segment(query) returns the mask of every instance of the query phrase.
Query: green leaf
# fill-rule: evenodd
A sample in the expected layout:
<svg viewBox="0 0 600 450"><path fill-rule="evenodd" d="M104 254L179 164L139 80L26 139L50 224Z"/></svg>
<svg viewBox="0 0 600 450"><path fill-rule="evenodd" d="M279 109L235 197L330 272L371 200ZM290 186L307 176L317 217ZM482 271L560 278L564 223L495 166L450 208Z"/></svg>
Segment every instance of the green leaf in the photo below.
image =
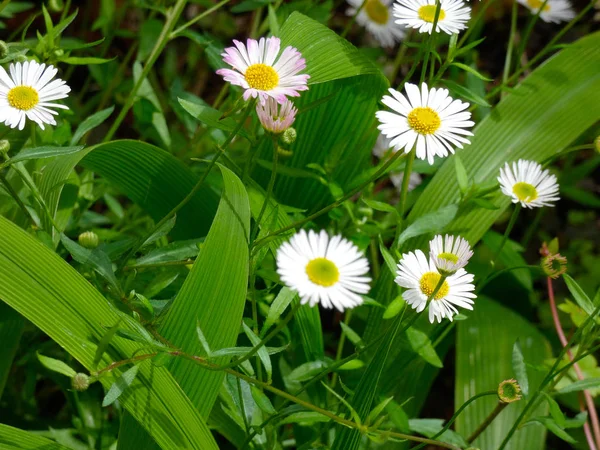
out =
<svg viewBox="0 0 600 450"><path fill-rule="evenodd" d="M362 361L358 359L354 359L354 360L349 361L340 366L335 370L340 371L345 371L356 370L362 368L366 364Z"/></svg>
<svg viewBox="0 0 600 450"><path fill-rule="evenodd" d="M536 417L526 422L523 426L528 424L537 422L541 424L558 437L567 442L572 444L576 444L578 442L573 438L550 417Z"/></svg>
<svg viewBox="0 0 600 450"><path fill-rule="evenodd" d="M142 248L147 246L153 243L158 240L164 236L168 235L175 225L177 217L174 215L155 231L146 239L142 245Z"/></svg>
<svg viewBox="0 0 600 450"><path fill-rule="evenodd" d="M251 392L254 399L257 405L264 412L270 415L278 414L269 399L263 392L254 386L251 386Z"/></svg>
<svg viewBox="0 0 600 450"><path fill-rule="evenodd" d="M95 369L100 361L101 361L104 354L107 350L112 340L119 329L120 321L115 324L115 325L108 329L102 338L99 342L97 347L93 362L93 366Z"/></svg>
<svg viewBox="0 0 600 450"><path fill-rule="evenodd" d="M588 315L592 315L594 313L595 309L594 305L587 295L575 280L567 274L563 274L563 278L568 288L574 299L577 303Z"/></svg>
<svg viewBox="0 0 600 450"><path fill-rule="evenodd" d="M61 59L61 61L68 64L77 65L90 65L103 64L111 61L115 58L108 59L96 57L73 57L69 56Z"/></svg>
<svg viewBox="0 0 600 450"><path fill-rule="evenodd" d="M443 427L444 420L440 419L409 419L409 430L422 434L427 437L432 437L438 433ZM469 446L460 434L451 430L446 430L442 435L437 438L441 441L458 446L462 448L465 448Z"/></svg>
<svg viewBox="0 0 600 450"><path fill-rule="evenodd" d="M196 119L210 127L212 127L226 131L232 131L236 125L236 121L230 117L221 120L223 113L220 111L213 108L206 104L194 102L179 98L178 100L180 105L190 114Z"/></svg>
<svg viewBox="0 0 600 450"><path fill-rule="evenodd" d="M559 427L564 428L566 424L566 418L557 402L549 395L545 392L542 392L548 404L550 413L552 417Z"/></svg>
<svg viewBox="0 0 600 450"><path fill-rule="evenodd" d="M202 331L199 321L198 320L196 328L196 332L198 339L201 344L204 351L207 356L211 356L212 352L209 345L207 340Z"/></svg>
<svg viewBox="0 0 600 450"><path fill-rule="evenodd" d="M383 315L383 319L390 319L398 315L402 310L406 303L403 298L399 296L389 303Z"/></svg>
<svg viewBox="0 0 600 450"><path fill-rule="evenodd" d="M496 180L500 168L508 161L515 161L521 158L536 161L544 161L570 144L582 133L600 120L600 102L596 102L595 95L600 88L600 74L597 69L600 64L600 33L596 32L581 39L568 48L561 51L535 70L495 107L490 114L474 128L470 146L457 150L465 167L467 174L478 186ZM408 220L412 221L428 213L459 201L460 193L453 161L447 159L432 179L418 199L410 213ZM500 216L510 203L510 199L498 192L493 201L501 207L496 210L473 209L461 212L445 230L450 233L463 235L473 246ZM424 248L427 244L426 237L420 237L412 247ZM562 83L556 83L556 77L560 77Z"/></svg>
<svg viewBox="0 0 600 450"><path fill-rule="evenodd" d="M427 334L413 327L406 329L406 333L410 344L413 350L417 353L426 361L435 367L442 368L443 364L433 346Z"/></svg>
<svg viewBox="0 0 600 450"><path fill-rule="evenodd" d="M78 127L72 137L70 144L74 145L87 133L100 125L111 115L114 110L114 106L111 106L92 115L86 118Z"/></svg>
<svg viewBox="0 0 600 450"><path fill-rule="evenodd" d="M309 380L319 373L329 365L324 361L310 361L299 366L294 369L286 378L291 381L300 382Z"/></svg>
<svg viewBox="0 0 600 450"><path fill-rule="evenodd" d="M391 213L396 215L399 213L398 212L395 207L387 203L382 202L368 199L364 198L361 198L362 201L374 210L379 211Z"/></svg>
<svg viewBox="0 0 600 450"><path fill-rule="evenodd" d="M362 339L354 330L343 322L339 322L343 332L353 344L359 347L364 346Z"/></svg>
<svg viewBox="0 0 600 450"><path fill-rule="evenodd" d="M68 448L48 439L33 433L8 426L9 425L0 424L0 440L3 449L10 450L16 449L25 450L68 450Z"/></svg>
<svg viewBox="0 0 600 450"><path fill-rule="evenodd" d="M272 382L272 366L271 361L269 355L265 346L263 344L258 351L258 355L264 367L267 374L267 382L270 383ZM247 326L245 322L242 322L243 329L246 335L252 344L255 348L260 342L260 338Z"/></svg>
<svg viewBox="0 0 600 450"><path fill-rule="evenodd" d="M103 400L102 405L104 407L108 406L115 402L123 393L126 389L130 387L134 380L137 375L139 369L139 365L135 365L123 373L121 375L114 383L110 388Z"/></svg>
<svg viewBox="0 0 600 450"><path fill-rule="evenodd" d="M122 319L122 327L133 332L137 330L134 320L118 313L102 294L57 255L6 219L0 217L0 268L0 298L39 328L89 370L94 370L94 359L98 344L106 332L102 325L116 323ZM133 416L147 427L155 440L165 448L180 448L213 449L218 448L206 424L166 368L153 368L148 364L141 363L138 375L130 388L120 399L121 403ZM114 339L102 358L102 366L131 357L143 345L120 339ZM100 382L108 389L112 383L108 377L101 377ZM152 405L153 414L146 414L147 404ZM114 370L117 377L122 371L118 368Z"/></svg>
<svg viewBox="0 0 600 450"><path fill-rule="evenodd" d="M477 300L468 320L457 323L456 356L455 408L457 409L466 401L475 395L488 390L497 390L500 381L513 377L512 352L516 338L521 342L521 354L530 364L543 364L551 355L549 344L543 335L531 324L514 312L481 295ZM498 447L525 406L525 400L510 405L501 412L501 420L494 420L488 427L471 445L483 449L494 449ZM470 435L485 419L499 402L494 396L486 396L471 404L456 420L456 431L465 436ZM545 430L541 427L528 427L517 430L509 442L509 447L514 449L545 450ZM528 374L529 392L535 391L544 377L544 372L532 371ZM529 411L533 414L544 415L549 411L547 405L541 404L537 409Z"/></svg>
<svg viewBox="0 0 600 450"><path fill-rule="evenodd" d="M465 194L469 186L469 181L467 173L465 168L458 154L455 154L453 157L455 165L456 176L457 180L461 193Z"/></svg>
<svg viewBox="0 0 600 450"><path fill-rule="evenodd" d="M524 396L528 397L529 389L529 384L525 361L519 340L517 339L513 345L512 358L512 366L518 383Z"/></svg>
<svg viewBox="0 0 600 450"><path fill-rule="evenodd" d="M451 65L459 68L471 74L484 81L494 81L490 78L488 78L481 74L475 69L471 67L461 63L457 62L452 62Z"/></svg>
<svg viewBox="0 0 600 450"><path fill-rule="evenodd" d="M393 397L389 397L380 402L369 414L365 422L365 425L368 425L374 423L375 421L380 415L387 406L393 399Z"/></svg>
<svg viewBox="0 0 600 450"><path fill-rule="evenodd" d="M448 205L436 211L425 214L417 219L406 228L400 235L398 241L398 245L399 247L410 238L423 235L442 231L455 217L458 211L458 205Z"/></svg>
<svg viewBox="0 0 600 450"><path fill-rule="evenodd" d="M76 371L62 361L52 358L36 353L39 361L45 367L50 370L61 374L71 378L76 375Z"/></svg>
<svg viewBox="0 0 600 450"><path fill-rule="evenodd" d="M600 384L600 377L596 377L592 378L588 378L574 382L556 392L559 394L563 394L585 390L592 388L597 388Z"/></svg>
<svg viewBox="0 0 600 450"><path fill-rule="evenodd" d="M264 336L270 327L276 323L281 317L286 308L287 308L297 295L297 293L293 291L286 287L283 287L278 294L271 305L268 312L261 332L261 336Z"/></svg>
<svg viewBox="0 0 600 450"><path fill-rule="evenodd" d="M0 166L0 168L22 161L36 159L48 158L72 154L78 152L84 148L83 146L60 147L48 146L40 147L24 149L12 158Z"/></svg>

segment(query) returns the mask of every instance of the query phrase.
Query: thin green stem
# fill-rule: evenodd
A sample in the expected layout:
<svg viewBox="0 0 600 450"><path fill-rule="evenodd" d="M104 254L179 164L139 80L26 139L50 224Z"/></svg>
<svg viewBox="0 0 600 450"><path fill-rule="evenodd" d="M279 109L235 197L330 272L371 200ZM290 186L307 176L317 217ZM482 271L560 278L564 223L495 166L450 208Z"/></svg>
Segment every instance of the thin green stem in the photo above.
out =
<svg viewBox="0 0 600 450"><path fill-rule="evenodd" d="M343 38L345 38L355 22L358 15L362 10L365 6L368 0L364 0L360 6L356 11L349 22L348 22L340 36Z"/></svg>
<svg viewBox="0 0 600 450"><path fill-rule="evenodd" d="M504 68L503 72L502 83L506 83L510 74L514 41L515 41L517 18L518 4L515 0L512 5L511 18L511 25L505 60Z"/></svg>
<svg viewBox="0 0 600 450"><path fill-rule="evenodd" d="M346 334L342 331L337 347L335 360L337 361L341 360L345 342L346 340ZM345 312L345 325L349 325L350 321L351 321L353 309L350 309ZM337 383L338 373L334 371L332 378L330 386L331 389L334 389Z"/></svg>
<svg viewBox="0 0 600 450"><path fill-rule="evenodd" d="M404 217L406 206L406 202L409 189L409 185L412 169L416 154L416 147L409 152L404 169L403 176L402 185L400 194L400 198L398 206L398 223L397 221L395 236L393 248L396 248L402 229Z"/></svg>
<svg viewBox="0 0 600 450"><path fill-rule="evenodd" d="M170 34L169 39L172 39L177 37L179 33L180 33L212 13L216 11L229 2L231 0L222 0L222 1L195 17L174 31Z"/></svg>
<svg viewBox="0 0 600 450"><path fill-rule="evenodd" d="M477 4L478 8L477 15L472 18L471 23L475 24L479 23L486 11L496 0L488 0ZM475 28L474 26L469 26L457 45L457 49L458 48L462 47L468 38Z"/></svg>
<svg viewBox="0 0 600 450"><path fill-rule="evenodd" d="M544 9L548 1L549 0L543 0L542 4L541 4L536 12L531 17L524 33L520 44L518 50L517 57L517 61L521 61L524 54L532 31L539 18L541 13Z"/></svg>
<svg viewBox="0 0 600 450"><path fill-rule="evenodd" d="M484 396L497 395L497 391L490 390L477 394L466 401L453 415L443 428L431 438L436 439L441 436L444 432L448 430L453 423L467 406L476 400ZM420 444L411 450L417 450L424 447L426 444Z"/></svg>
<svg viewBox="0 0 600 450"><path fill-rule="evenodd" d="M202 186L212 169L217 163L220 157L225 151L234 138L242 128L252 109L255 103L254 99L248 103L242 117L236 126L236 127L230 134L211 161L207 169L203 174L187 196L178 204L154 226L150 232L136 243L123 259L121 263L120 269L122 269L128 260L140 249L144 242L158 230L192 199Z"/></svg>
<svg viewBox="0 0 600 450"><path fill-rule="evenodd" d="M32 215L17 193L7 179L4 174L0 173L0 181L17 204L22 211L25 217L30 219L34 223L36 223Z"/></svg>
<svg viewBox="0 0 600 450"><path fill-rule="evenodd" d="M515 266L508 268L503 269L498 271L491 274L485 278L479 283L475 292L476 294L480 292L483 288L493 280L502 274L521 269L530 269L528 270L543 272L542 267L535 265L523 265L519 266Z"/></svg>
<svg viewBox="0 0 600 450"><path fill-rule="evenodd" d="M427 48L423 61L419 85L420 85L424 82L426 77L428 64L430 56L435 44L435 40L437 36L437 26L441 10L441 0L436 0L436 8L434 18L432 25L432 29L428 39ZM433 60L431 64L434 64Z"/></svg>
<svg viewBox="0 0 600 450"><path fill-rule="evenodd" d="M110 141L125 118L135 101L138 92L164 48L170 39L171 33L183 10L188 0L178 0L167 15L167 19L159 36L154 47L151 52L139 78L133 87L132 91L130 92L124 105L111 127L105 136L103 142Z"/></svg>
<svg viewBox="0 0 600 450"><path fill-rule="evenodd" d="M400 69L401 64L408 49L406 42L409 42L410 38L412 34L412 28L408 33L395 57L393 64L393 68L388 77L390 83L392 86L397 76Z"/></svg>
<svg viewBox="0 0 600 450"><path fill-rule="evenodd" d="M278 158L279 153L278 148L278 138L274 136L272 137L273 151L273 164L269 181L267 188L266 194L260 211L258 216L257 216L255 228L251 241L255 241L254 240L259 231L260 225L268 204L271 198L277 174Z"/></svg>

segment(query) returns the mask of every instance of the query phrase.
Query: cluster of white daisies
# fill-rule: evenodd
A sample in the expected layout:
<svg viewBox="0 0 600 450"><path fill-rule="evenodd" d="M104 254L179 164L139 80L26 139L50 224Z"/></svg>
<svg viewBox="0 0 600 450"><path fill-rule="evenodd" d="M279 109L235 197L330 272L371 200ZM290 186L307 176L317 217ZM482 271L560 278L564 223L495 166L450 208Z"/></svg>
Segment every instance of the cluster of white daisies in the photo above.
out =
<svg viewBox="0 0 600 450"><path fill-rule="evenodd" d="M277 255L277 270L284 284L299 294L302 303L342 310L360 305L370 289L369 263L362 253L353 243L339 235L331 237L323 229L319 232L300 230L279 248ZM464 136L473 136L469 130L473 125L467 103L451 98L447 89L429 87L424 83L420 86L406 83L405 95L393 89L381 101L393 111L376 112L382 134L379 145L382 156L387 149L408 153L414 149L416 156L433 164L435 157L444 157L471 142ZM274 134L282 133L294 122L297 110L287 97L296 97L307 88L308 75L299 73L307 66L298 49L287 46L280 55L280 40L273 37L259 40L248 39L246 45L238 41L223 53L224 61L233 68L217 71L227 81L244 89L243 99L257 98L257 114L264 128ZM419 250L402 255L398 267L396 283L404 288L403 299L420 313L429 305L429 320L453 319L457 307L472 309L474 294L473 276L463 269L472 255L469 243L461 237L437 236L430 242L429 259ZM545 206L558 199L558 187L555 177L535 162L521 160L501 169L499 180L502 192L526 207ZM460 30L456 17L469 17L460 0L442 0L443 11L441 29ZM380 2L367 0L364 9L375 14L385 14ZM433 6L436 0L410 0L410 5ZM397 12L409 6L397 6ZM455 17L455 22L444 22Z"/></svg>
<svg viewBox="0 0 600 450"><path fill-rule="evenodd" d="M404 38L407 28L417 29L422 33L432 33L436 10L436 0L347 0L350 6L346 13L351 16L356 16L357 23L366 28L369 33L384 47L392 47ZM471 8L462 0L440 0L440 10L435 31L450 34L455 34L466 28L471 14ZM562 21L568 21L575 17L574 11L568 0L516 0L535 14L539 13L539 17L546 22L558 23Z"/></svg>

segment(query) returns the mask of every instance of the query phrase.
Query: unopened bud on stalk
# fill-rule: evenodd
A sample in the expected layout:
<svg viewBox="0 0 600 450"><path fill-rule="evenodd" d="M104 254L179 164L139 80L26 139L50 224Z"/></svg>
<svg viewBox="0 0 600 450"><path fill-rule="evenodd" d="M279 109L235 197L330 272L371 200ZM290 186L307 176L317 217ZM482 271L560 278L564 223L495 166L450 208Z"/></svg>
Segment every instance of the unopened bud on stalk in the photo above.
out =
<svg viewBox="0 0 600 450"><path fill-rule="evenodd" d="M71 381L71 385L74 390L81 392L87 390L90 384L90 380L89 376L83 373L77 373L72 377Z"/></svg>
<svg viewBox="0 0 600 450"><path fill-rule="evenodd" d="M92 231L88 231L81 233L78 237L78 241L80 245L88 249L94 249L98 247L99 243L99 238L97 234Z"/></svg>
<svg viewBox="0 0 600 450"><path fill-rule="evenodd" d="M0 156L5 155L10 151L10 142L7 140L0 140Z"/></svg>
<svg viewBox="0 0 600 450"><path fill-rule="evenodd" d="M8 46L5 41L1 40L0 41L0 58L5 58L8 54Z"/></svg>
<svg viewBox="0 0 600 450"><path fill-rule="evenodd" d="M297 137L297 133L295 129L296 128L290 127L285 130L281 136L281 140L284 144L289 145L293 144L295 141Z"/></svg>
<svg viewBox="0 0 600 450"><path fill-rule="evenodd" d="M498 387L497 394L500 402L505 403L510 403L518 401L522 398L521 393L521 389L518 383L515 379L509 379L501 382Z"/></svg>

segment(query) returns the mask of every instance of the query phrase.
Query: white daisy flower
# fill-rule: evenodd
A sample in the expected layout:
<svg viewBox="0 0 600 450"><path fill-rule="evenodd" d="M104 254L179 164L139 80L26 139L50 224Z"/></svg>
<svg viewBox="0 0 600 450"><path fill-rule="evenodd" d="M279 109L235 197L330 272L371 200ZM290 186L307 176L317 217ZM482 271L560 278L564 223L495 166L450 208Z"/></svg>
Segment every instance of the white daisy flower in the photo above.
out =
<svg viewBox="0 0 600 450"><path fill-rule="evenodd" d="M335 307L339 311L359 305L364 301L359 294L365 294L369 292L371 278L365 275L369 272L369 265L367 260L354 244L338 235L331 237L323 230L318 234L311 230L308 234L302 229L279 248L277 254L277 271L285 285L300 295L302 304L309 303L311 307L318 303L327 308Z"/></svg>
<svg viewBox="0 0 600 450"><path fill-rule="evenodd" d="M470 121L471 113L465 110L470 106L469 103L451 99L448 89L429 89L426 83L422 84L421 91L416 84L405 83L406 97L396 90L389 88L392 97L385 95L381 101L395 112L378 111L376 115L380 123L378 129L387 137L393 139L389 142L396 152L404 148L405 153L409 153L416 142L416 156L421 159L427 159L429 164L433 164L435 156L445 157L449 152L454 153L453 145L463 149L463 145L471 142L461 135L473 135L470 131L465 129L473 126L474 122Z"/></svg>
<svg viewBox="0 0 600 450"><path fill-rule="evenodd" d="M549 0L544 4L544 0L518 0L518 2L525 6L534 14L535 14L542 8L539 16L543 21L551 23L559 23L565 21L569 21L575 17L576 15L570 2L566 0Z"/></svg>
<svg viewBox="0 0 600 450"><path fill-rule="evenodd" d="M401 41L405 35L404 27L395 23L392 12L393 0L366 0L366 2L356 17L357 23L366 28L369 33L384 47L393 47L395 43ZM347 15L354 16L363 3L363 0L347 0L352 7L347 10Z"/></svg>
<svg viewBox="0 0 600 450"><path fill-rule="evenodd" d="M64 105L51 102L68 97L70 89L62 79L53 79L59 70L51 65L40 64L33 60L22 63L11 63L9 67L10 77L4 68L0 67L0 121L9 127L23 129L27 118L37 123L43 131L45 124L56 125L53 115L59 114L51 108L58 108L69 109Z"/></svg>
<svg viewBox="0 0 600 450"><path fill-rule="evenodd" d="M394 16L397 18L396 23L404 25L409 28L416 28L421 33L432 33L433 26L436 10L436 0L399 0L394 6ZM467 28L466 24L470 18L471 9L461 0L440 0L440 11L435 31L438 32L442 31L450 35L459 33L462 30Z"/></svg>
<svg viewBox="0 0 600 450"><path fill-rule="evenodd" d="M441 278L441 274L437 270L433 261L427 259L423 251L418 250L403 255L398 265L397 277L394 282L406 289L402 294L404 300L414 309L418 312L422 312L426 308L428 298L434 291ZM439 322L445 317L452 321L454 315L458 313L455 305L472 311L473 299L477 297L473 292L475 288L473 284L474 276L463 269L459 269L456 273L447 277L438 291L429 304L429 319L432 324L435 318Z"/></svg>
<svg viewBox="0 0 600 450"><path fill-rule="evenodd" d="M500 175L498 178L502 192L511 198L513 203L520 202L523 207L532 208L546 206L554 206L550 203L559 200L558 192L559 188L556 177L547 170L543 170L541 165L535 161L520 160L512 163L512 166L506 163L504 167L500 169Z"/></svg>
<svg viewBox="0 0 600 450"><path fill-rule="evenodd" d="M466 266L469 260L473 255L469 242L462 238L449 235L444 236L436 235L430 242L430 257L439 272L446 275L450 275L462 268Z"/></svg>
<svg viewBox="0 0 600 450"><path fill-rule="evenodd" d="M287 99L280 105L270 96L264 104L259 103L256 107L256 111L260 122L264 129L274 134L280 134L291 126L294 122L297 111L292 102Z"/></svg>
<svg viewBox="0 0 600 450"><path fill-rule="evenodd" d="M264 103L268 97L272 97L279 103L283 104L287 96L298 97L300 92L308 89L307 82L310 76L306 74L296 75L302 70L306 68L306 64L300 52L292 46L285 47L280 57L280 39L275 37L262 38L258 41L249 38L246 45L234 39L235 47L226 48L222 54L224 62L232 66L235 70L227 69L220 69L215 72L223 76L224 80L245 89L243 97L247 101L250 97L259 98L260 103Z"/></svg>

